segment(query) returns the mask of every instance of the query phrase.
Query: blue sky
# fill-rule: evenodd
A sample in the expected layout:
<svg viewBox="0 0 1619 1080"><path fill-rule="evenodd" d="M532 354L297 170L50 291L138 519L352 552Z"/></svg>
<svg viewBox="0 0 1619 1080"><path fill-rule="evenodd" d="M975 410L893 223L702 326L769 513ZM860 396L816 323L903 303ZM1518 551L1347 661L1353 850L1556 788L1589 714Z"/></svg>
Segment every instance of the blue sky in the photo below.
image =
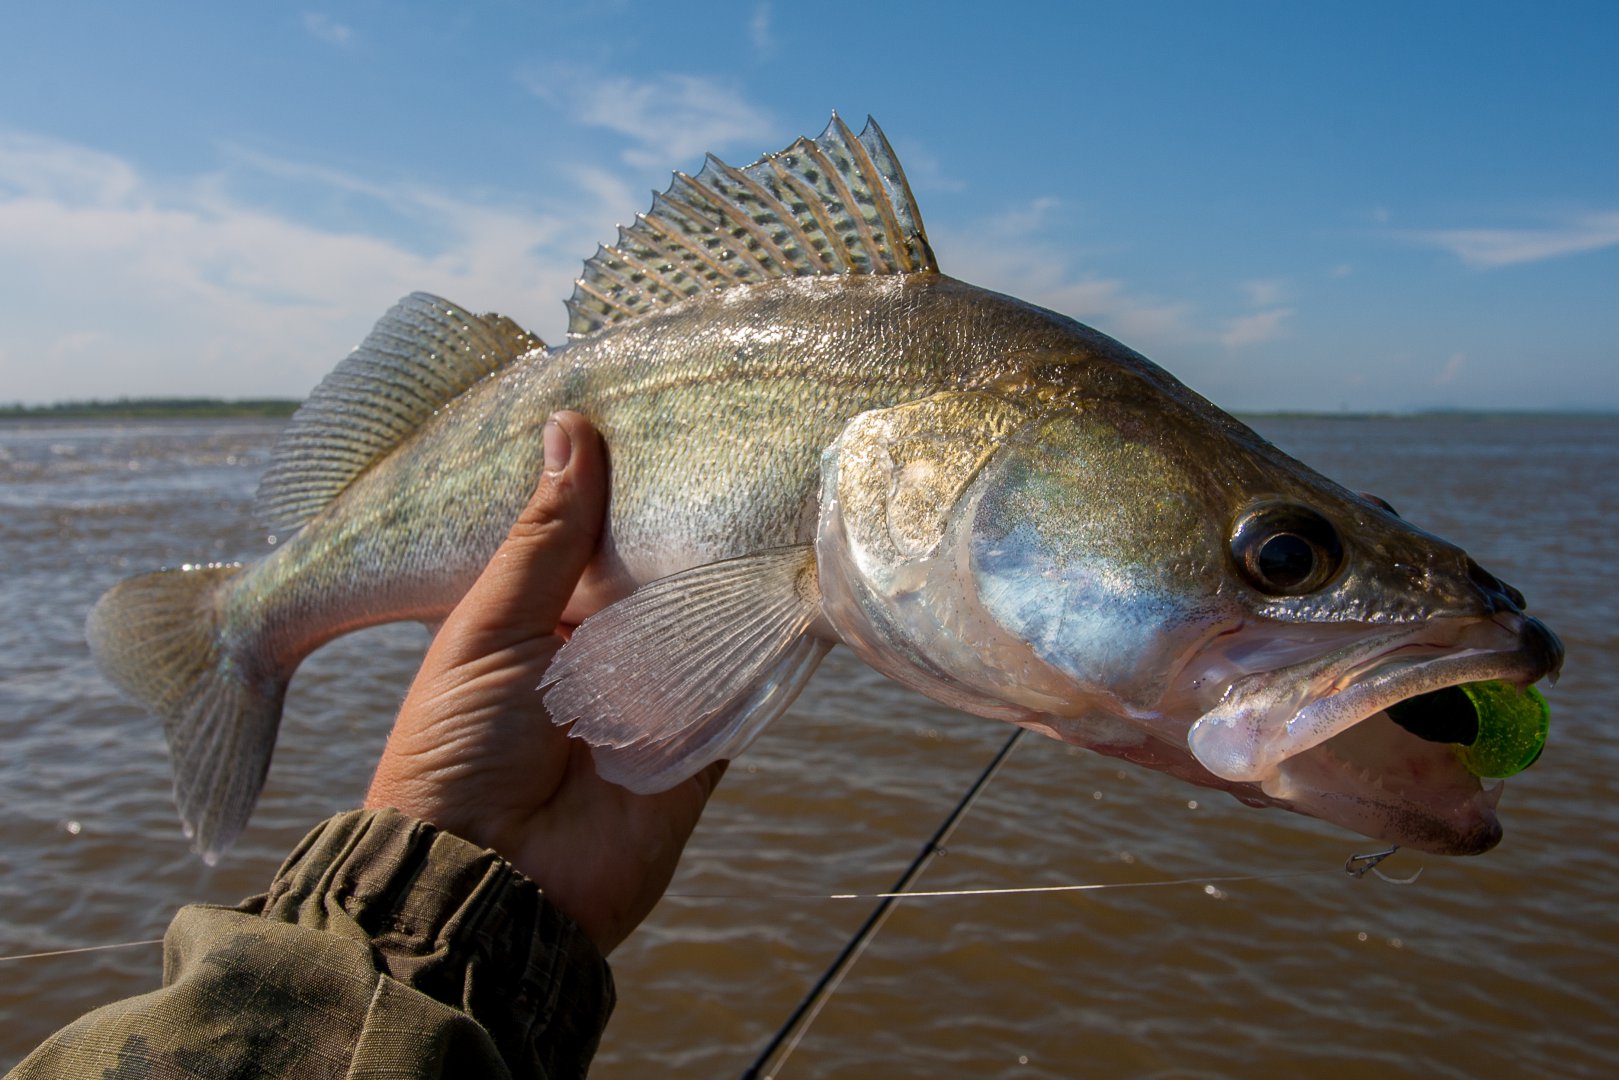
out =
<svg viewBox="0 0 1619 1080"><path fill-rule="evenodd" d="M1070 314L1126 341L1228 409L1619 408L1619 5L1604 3L1134 3L996 4L578 3L98 4L13 5L0 59L0 402L159 395L302 396L400 295L418 288L512 316L548 340L562 340L563 302L583 259L707 149L738 165L820 130L834 108L854 125L874 114L903 158L944 271Z"/></svg>

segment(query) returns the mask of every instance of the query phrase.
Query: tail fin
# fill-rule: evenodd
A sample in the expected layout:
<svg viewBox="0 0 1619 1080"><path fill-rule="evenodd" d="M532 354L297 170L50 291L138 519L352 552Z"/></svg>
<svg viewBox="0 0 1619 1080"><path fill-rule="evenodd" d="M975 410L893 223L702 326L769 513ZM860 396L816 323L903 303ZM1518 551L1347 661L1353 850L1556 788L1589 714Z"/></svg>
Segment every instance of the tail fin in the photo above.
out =
<svg viewBox="0 0 1619 1080"><path fill-rule="evenodd" d="M233 843L250 816L267 773L280 718L288 678L265 672L263 661L230 643L220 626L218 593L242 569L240 565L214 565L157 571L130 578L106 592L90 613L85 631L95 659L109 679L164 721L175 778L175 798L185 831L204 860L211 865Z"/></svg>

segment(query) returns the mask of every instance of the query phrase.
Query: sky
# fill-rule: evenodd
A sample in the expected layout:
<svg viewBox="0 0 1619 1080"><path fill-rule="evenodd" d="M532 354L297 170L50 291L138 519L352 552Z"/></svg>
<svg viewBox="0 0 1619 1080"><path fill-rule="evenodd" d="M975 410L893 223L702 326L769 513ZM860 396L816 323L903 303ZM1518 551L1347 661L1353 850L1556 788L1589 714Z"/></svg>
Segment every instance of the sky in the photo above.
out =
<svg viewBox="0 0 1619 1080"><path fill-rule="evenodd" d="M564 302L584 260L668 184L671 170L697 171L707 151L739 166L822 129L834 109L855 128L874 115L901 157L944 272L1075 316L1142 352L1229 410L1619 409L1619 5L1608 3L1197 3L925 4L381 2L313 4L89 3L9 5L0 53L0 403L163 396L303 397L399 296L420 289L510 316L552 343L564 340Z"/></svg>

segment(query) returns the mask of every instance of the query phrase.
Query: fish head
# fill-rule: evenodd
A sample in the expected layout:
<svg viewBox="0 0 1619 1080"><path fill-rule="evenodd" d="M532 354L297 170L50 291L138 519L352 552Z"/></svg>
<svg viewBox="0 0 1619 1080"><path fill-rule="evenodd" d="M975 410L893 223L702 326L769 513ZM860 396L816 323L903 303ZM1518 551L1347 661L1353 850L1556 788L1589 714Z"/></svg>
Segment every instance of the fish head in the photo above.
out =
<svg viewBox="0 0 1619 1080"><path fill-rule="evenodd" d="M1322 478L1165 376L1110 374L1079 393L1007 394L991 389L947 393L854 417L824 455L817 551L825 616L835 632L878 670L956 708L1008 720L1232 794L1249 804L1282 806L1391 842L1443 853L1473 853L1493 847L1502 832L1493 810L1500 785L1486 789L1464 763L1460 746L1417 706L1396 722L1386 709L1446 686L1499 678L1523 687L1558 670L1563 648L1549 629L1523 612L1523 596L1478 567L1462 550L1403 521L1384 504Z"/></svg>

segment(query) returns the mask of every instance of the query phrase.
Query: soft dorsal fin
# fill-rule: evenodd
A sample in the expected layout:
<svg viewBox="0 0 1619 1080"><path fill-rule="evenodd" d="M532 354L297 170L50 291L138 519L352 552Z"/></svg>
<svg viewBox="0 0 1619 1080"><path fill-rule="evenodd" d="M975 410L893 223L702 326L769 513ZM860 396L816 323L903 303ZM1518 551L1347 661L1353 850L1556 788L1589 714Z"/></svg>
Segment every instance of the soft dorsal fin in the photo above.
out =
<svg viewBox="0 0 1619 1080"><path fill-rule="evenodd" d="M568 305L570 336L577 337L705 292L768 279L835 274L895 274L937 269L919 212L896 155L873 119L857 137L835 113L824 132L814 141L802 137L785 150L738 170L710 155L696 178L678 171L668 190L654 196L651 210L620 230L616 245L601 247L587 262Z"/></svg>
<svg viewBox="0 0 1619 1080"><path fill-rule="evenodd" d="M474 315L448 301L423 293L414 293L401 300L382 317L363 342L319 384L282 433L257 493L255 513L261 524L277 533L287 533L308 522L366 469L400 444L431 416L484 377L544 343L500 314Z"/></svg>

